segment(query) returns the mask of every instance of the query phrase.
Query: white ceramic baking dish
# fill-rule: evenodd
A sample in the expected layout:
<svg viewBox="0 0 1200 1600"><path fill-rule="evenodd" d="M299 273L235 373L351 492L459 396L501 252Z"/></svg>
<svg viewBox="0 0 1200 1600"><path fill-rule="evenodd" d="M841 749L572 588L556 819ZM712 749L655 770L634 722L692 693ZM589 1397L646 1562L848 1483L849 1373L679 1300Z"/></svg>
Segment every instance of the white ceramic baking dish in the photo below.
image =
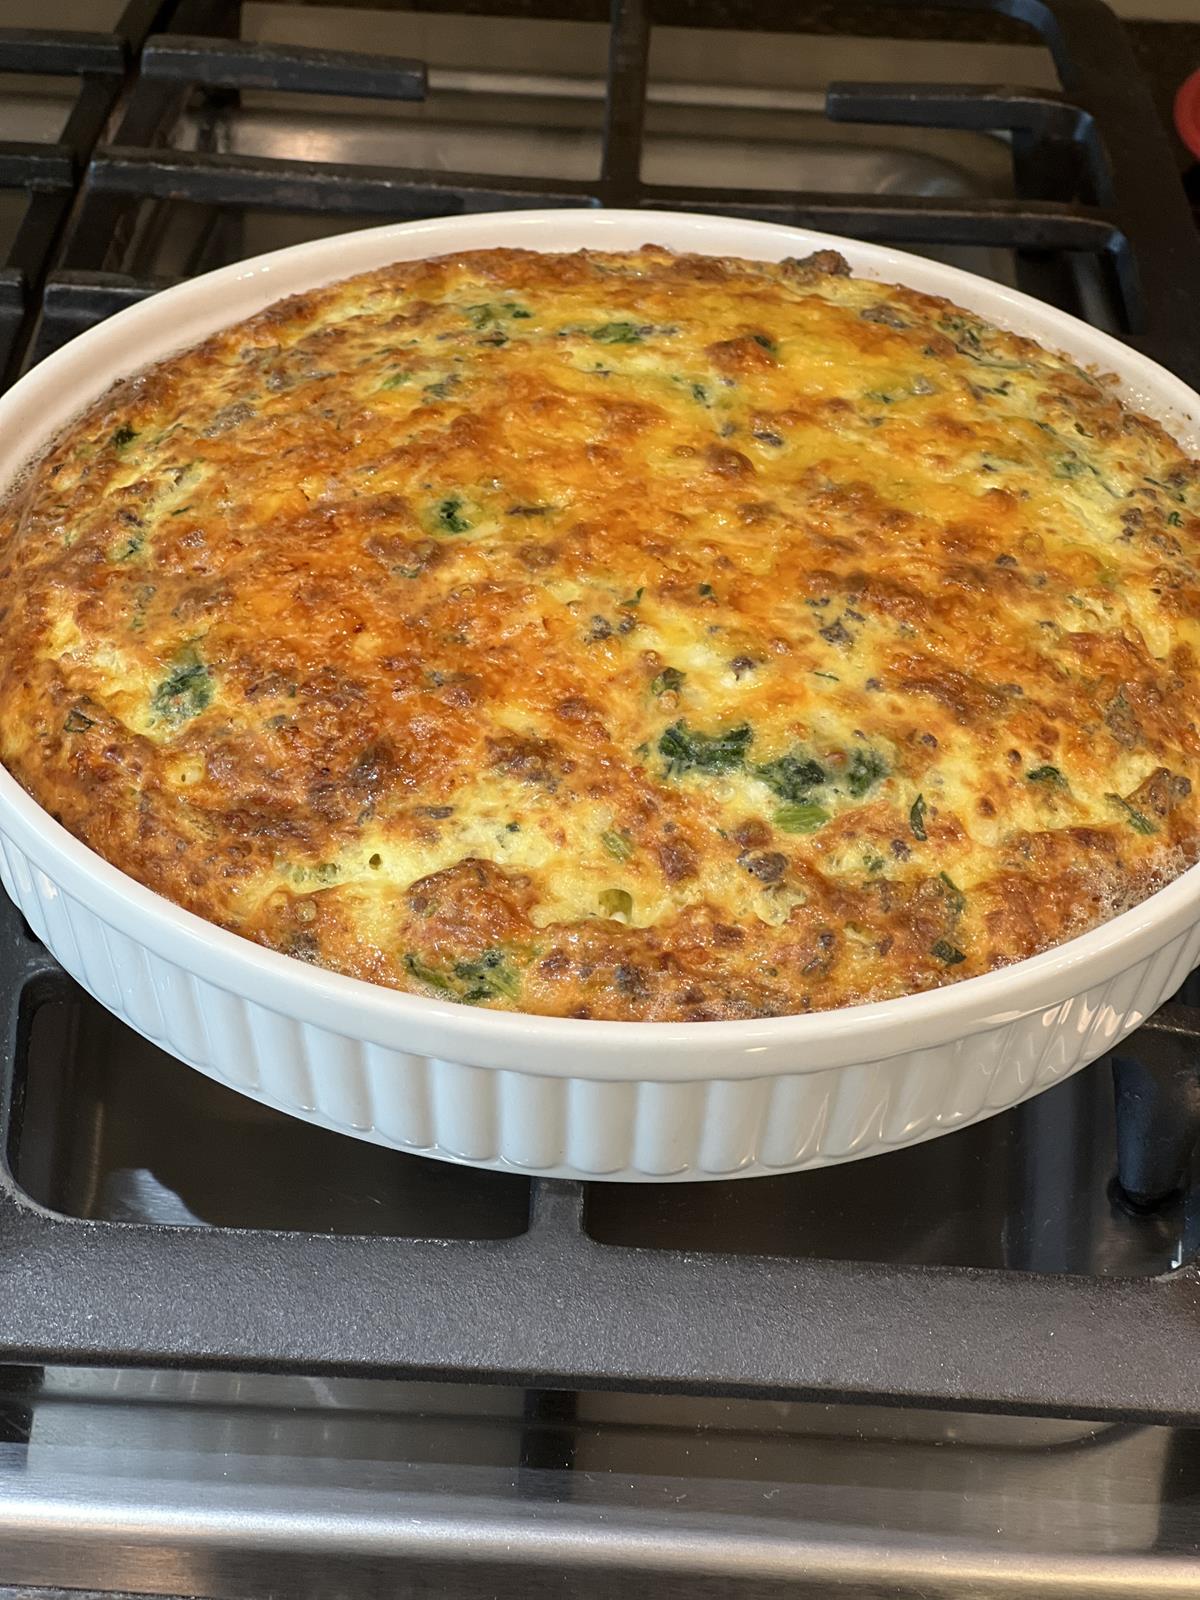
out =
<svg viewBox="0 0 1200 1600"><path fill-rule="evenodd" d="M404 1150L530 1173L633 1180L691 1179L774 1173L874 1154L957 1128L1022 1100L1096 1059L1153 1011L1200 959L1200 866L1142 904L1075 940L1024 962L929 993L807 1016L717 1023L606 1023L499 1013L395 992L305 965L214 927L141 886L70 836L0 768L0 877L31 925L72 975L112 1012L183 1061L251 1097L310 1121ZM621 249L653 242L684 250L777 259L831 246L843 252L856 273L933 292L1119 376L1124 396L1200 451L1200 398L1162 369L1108 336L1014 291L902 252L769 224L682 214L581 210L492 214L379 228L309 243L231 266L159 294L78 337L0 397L0 486L113 381L289 294L392 261L505 244L538 249Z"/></svg>

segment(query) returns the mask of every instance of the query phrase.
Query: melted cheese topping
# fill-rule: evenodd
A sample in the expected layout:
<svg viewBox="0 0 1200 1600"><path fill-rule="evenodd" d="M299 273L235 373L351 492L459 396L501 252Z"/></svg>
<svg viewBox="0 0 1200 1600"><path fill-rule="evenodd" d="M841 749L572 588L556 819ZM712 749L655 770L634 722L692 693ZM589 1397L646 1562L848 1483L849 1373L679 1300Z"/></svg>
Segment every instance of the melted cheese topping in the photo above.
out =
<svg viewBox="0 0 1200 1600"><path fill-rule="evenodd" d="M66 432L9 497L0 516L0 757L34 796L89 845L144 883L219 924L293 955L384 984L526 1011L614 1018L717 1018L787 1013L926 989L1031 954L1140 898L1197 858L1200 471L1158 426L1121 408L1109 387L1067 361L930 296L851 278L836 255L768 265L647 250L627 255L491 252L401 265L290 300L117 387Z"/></svg>

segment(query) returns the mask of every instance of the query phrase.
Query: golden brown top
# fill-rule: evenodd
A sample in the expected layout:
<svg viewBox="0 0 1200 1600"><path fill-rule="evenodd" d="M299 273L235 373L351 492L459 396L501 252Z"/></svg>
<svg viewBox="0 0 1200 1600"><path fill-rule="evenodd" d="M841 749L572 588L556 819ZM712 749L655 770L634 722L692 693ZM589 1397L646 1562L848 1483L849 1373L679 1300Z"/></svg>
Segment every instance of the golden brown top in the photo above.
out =
<svg viewBox="0 0 1200 1600"><path fill-rule="evenodd" d="M1200 470L1158 426L1123 409L1107 386L1065 360L928 295L851 278L836 255L770 265L647 250L625 255L489 252L395 266L285 302L116 387L65 433L0 509L0 756L31 794L85 842L145 884L213 921L289 954L384 984L521 1010L592 1017L699 1019L790 1013L924 989L1029 955L1138 899L1197 859Z"/></svg>

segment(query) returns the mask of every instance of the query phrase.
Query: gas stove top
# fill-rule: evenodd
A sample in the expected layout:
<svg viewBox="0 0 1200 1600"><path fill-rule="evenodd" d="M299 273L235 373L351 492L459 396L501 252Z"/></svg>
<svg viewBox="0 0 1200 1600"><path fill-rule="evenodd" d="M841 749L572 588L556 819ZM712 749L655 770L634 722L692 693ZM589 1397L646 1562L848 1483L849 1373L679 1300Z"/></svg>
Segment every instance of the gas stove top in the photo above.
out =
<svg viewBox="0 0 1200 1600"><path fill-rule="evenodd" d="M1189 1592L1200 1529L1200 1073L1196 980L1109 1059L1006 1115L891 1155L794 1177L680 1186L568 1185L409 1158L283 1118L199 1076L122 1027L65 976L5 903L0 931L0 1597L62 1589L211 1596L418 1593L687 1595L1140 1595ZM786 220L908 246L1016 285L1119 333L1200 385L1200 250L1167 146L1118 24L1093 0L962 0L938 21L912 4L695 7L616 0L611 14L553 0L420 10L199 0L43 1L0 31L0 361L6 381L77 332L166 283L275 246L380 221L527 205L644 204Z"/></svg>

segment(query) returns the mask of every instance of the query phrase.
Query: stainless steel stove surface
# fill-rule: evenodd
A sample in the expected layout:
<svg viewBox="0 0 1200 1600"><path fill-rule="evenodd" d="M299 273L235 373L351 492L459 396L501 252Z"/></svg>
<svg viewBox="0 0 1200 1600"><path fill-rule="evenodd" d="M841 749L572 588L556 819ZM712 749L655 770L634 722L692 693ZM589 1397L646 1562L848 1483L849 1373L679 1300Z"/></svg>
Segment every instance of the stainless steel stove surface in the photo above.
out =
<svg viewBox="0 0 1200 1600"><path fill-rule="evenodd" d="M77 1593L242 1596L708 1596L1139 1597L1200 1593L1200 1078L1191 990L1108 1060L1010 1113L887 1157L779 1179L677 1186L560 1185L411 1158L284 1119L190 1071L122 1027L62 975L5 905L0 935L0 1597ZM1090 0L958 0L951 18L901 0L831 10L817 0L638 4L473 1L472 11L216 0L33 0L6 8L0 39L0 354L7 380L67 337L165 283L267 248L392 218L539 203L670 203L806 222L923 250L1044 296L1138 342L1194 382L1200 377L1199 251L1161 133L1110 14Z"/></svg>
<svg viewBox="0 0 1200 1600"><path fill-rule="evenodd" d="M14 1396L7 1415L34 1417L32 1443L3 1449L23 1462L4 1494L4 1567L16 1584L90 1585L107 1591L265 1597L444 1595L459 1600L617 1595L685 1600L714 1596L889 1597L1109 1596L1143 1600L1192 1594L1195 1578L1196 1436L1163 1428L759 1402L588 1395L533 1404L514 1391L357 1381L55 1372L32 1404Z"/></svg>

